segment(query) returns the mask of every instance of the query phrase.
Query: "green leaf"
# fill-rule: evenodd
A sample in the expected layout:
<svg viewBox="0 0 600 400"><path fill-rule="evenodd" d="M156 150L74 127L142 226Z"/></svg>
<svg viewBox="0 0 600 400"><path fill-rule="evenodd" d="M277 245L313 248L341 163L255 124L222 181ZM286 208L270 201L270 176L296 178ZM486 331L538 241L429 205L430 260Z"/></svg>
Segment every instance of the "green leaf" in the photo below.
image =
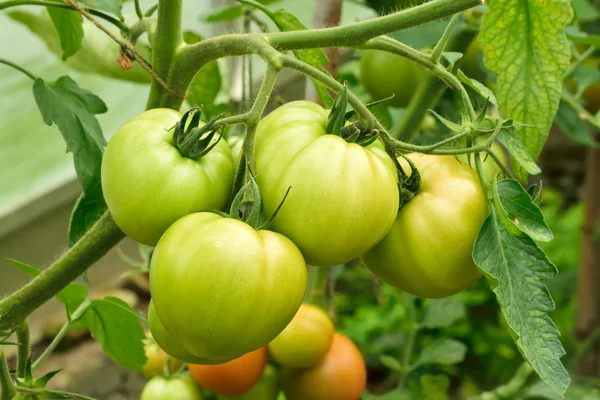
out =
<svg viewBox="0 0 600 400"><path fill-rule="evenodd" d="M447 400L448 398L447 394L450 386L450 379L445 375L435 375L425 374L420 377L421 391L424 400Z"/></svg>
<svg viewBox="0 0 600 400"><path fill-rule="evenodd" d="M428 300L425 316L422 322L423 327L431 329L447 327L459 320L465 318L466 314L466 309L464 303L451 297L447 297L447 298Z"/></svg>
<svg viewBox="0 0 600 400"><path fill-rule="evenodd" d="M525 358L539 375L556 393L563 395L570 381L568 374L560 360L565 353L559 339L559 333L549 314L555 308L544 281L556 276L556 268L548 259L544 253L530 237L524 234L517 237L510 234L499 220L496 209L492 208L490 215L483 224L475 243L473 254L475 262L486 277L492 290L495 294L518 347Z"/></svg>
<svg viewBox="0 0 600 400"><path fill-rule="evenodd" d="M208 111L214 109L214 103L221 89L222 81L218 61L213 61L204 65L196 74L188 90L187 102L193 107L202 107ZM184 32L184 39L187 44L192 44L201 40L200 36L192 32ZM215 116L211 114L209 117Z"/></svg>
<svg viewBox="0 0 600 400"><path fill-rule="evenodd" d="M497 183L499 197L504 209L507 211L509 217L514 220L517 219L516 226L523 232L529 235L532 239L546 242L553 239L553 235L551 231L544 221L544 217L539 207L535 204L530 196L520 183L513 179L503 179Z"/></svg>
<svg viewBox="0 0 600 400"><path fill-rule="evenodd" d="M442 55L449 63L449 64L446 69L452 70L453 66L463 57L463 54L459 52L454 52L446 51L448 52L443 52Z"/></svg>
<svg viewBox="0 0 600 400"><path fill-rule="evenodd" d="M474 90L475 92L495 106L498 107L498 102L495 95L490 89L480 82L474 79L468 77L461 71L463 70L458 70L457 77L461 82L466 84Z"/></svg>
<svg viewBox="0 0 600 400"><path fill-rule="evenodd" d="M580 118L577 114L568 104L561 100L556 118L556 122L561 131L564 133L575 142L590 147L598 147L599 145L592 134L592 128L590 124Z"/></svg>
<svg viewBox="0 0 600 400"><path fill-rule="evenodd" d="M463 361L466 354L467 348L463 343L452 339L444 338L443 339L439 339L423 349L416 363L417 365L434 364L450 365L459 363Z"/></svg>
<svg viewBox="0 0 600 400"><path fill-rule="evenodd" d="M69 76L63 76L54 83L49 83L37 78L33 86L34 97L45 123L50 126L54 123L58 126L69 150L73 153L76 173L83 188L83 198L78 201L71 218L69 233L69 245L73 245L97 219L103 214L106 209L102 194L100 174L102 156L106 143L100 125L94 114L106 113L107 107L101 99L89 91L82 89Z"/></svg>
<svg viewBox="0 0 600 400"><path fill-rule="evenodd" d="M25 273L33 277L39 275L40 271L40 270L28 264L12 259L6 259L7 263L8 262L15 267Z"/></svg>
<svg viewBox="0 0 600 400"><path fill-rule="evenodd" d="M93 337L100 342L105 353L124 368L136 370L141 370L147 360L144 351L143 341L145 334L138 315L127 303L115 297L106 297L99 300L93 300L88 308L78 321L75 326L89 329Z"/></svg>
<svg viewBox="0 0 600 400"><path fill-rule="evenodd" d="M380 355L379 360L383 366L393 371L400 372L404 371L403 370L402 366L398 359L394 357L387 355Z"/></svg>
<svg viewBox="0 0 600 400"><path fill-rule="evenodd" d="M204 22L211 23L231 21L241 17L243 13L243 6L228 6L209 13L204 15L202 18Z"/></svg>
<svg viewBox="0 0 600 400"><path fill-rule="evenodd" d="M90 7L105 11L109 13L113 14L119 17L122 17L122 0L78 0L82 3Z"/></svg>
<svg viewBox="0 0 600 400"><path fill-rule="evenodd" d="M83 21L82 16L78 13L63 9L52 7L47 7L47 10L52 21L60 37L60 44L63 52L62 59L65 60L76 53L80 49L83 39Z"/></svg>
<svg viewBox="0 0 600 400"><path fill-rule="evenodd" d="M541 2L528 0L496 0L489 3L481 29L480 40L486 67L497 74L497 96L501 113L506 119L510 118L528 126L516 126L516 133L521 139L524 147L533 160L537 159L548 136L561 96L561 82L563 74L569 66L571 54L569 45L564 30L567 24L571 22L573 15L570 0L549 0ZM529 171L522 165L514 168L517 177L524 181Z"/></svg>
<svg viewBox="0 0 600 400"><path fill-rule="evenodd" d="M500 142L509 152L514 160L527 172L534 175L540 173L541 171L531 156L514 127L506 127L501 130L497 137Z"/></svg>
<svg viewBox="0 0 600 400"><path fill-rule="evenodd" d="M591 1L587 0L573 0L573 6L577 20L580 22L591 22L596 20L600 17L600 13L598 9L594 5Z"/></svg>

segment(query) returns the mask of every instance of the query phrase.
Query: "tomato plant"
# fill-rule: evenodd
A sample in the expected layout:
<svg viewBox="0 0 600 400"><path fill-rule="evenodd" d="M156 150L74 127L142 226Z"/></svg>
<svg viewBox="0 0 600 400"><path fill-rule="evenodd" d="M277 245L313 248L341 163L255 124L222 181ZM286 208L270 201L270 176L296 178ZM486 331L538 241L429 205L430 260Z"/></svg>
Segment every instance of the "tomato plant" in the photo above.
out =
<svg viewBox="0 0 600 400"><path fill-rule="evenodd" d="M178 376L170 378L160 377L154 377L146 384L142 392L140 400L202 400L201 394L194 382L189 376Z"/></svg>
<svg viewBox="0 0 600 400"><path fill-rule="evenodd" d="M277 233L265 230L256 231L250 226L240 221L223 217L213 213L201 212L183 217L171 226L160 240L154 252L150 269L151 293L158 318L181 346L205 363L222 363L267 345L291 320L301 304L306 285L306 266L301 254L295 245L287 238ZM204 299L201 303L197 301L199 295ZM239 332L243 325L244 333Z"/></svg>
<svg viewBox="0 0 600 400"><path fill-rule="evenodd" d="M402 207L391 230L380 243L363 255L362 259L367 267L379 278L390 285L417 296L433 298L449 296L467 288L480 274L472 259L473 246L482 223L489 213L485 196L474 171L466 165L456 161L453 157L413 154L408 156L415 165L421 176L421 187L413 199Z"/></svg>
<svg viewBox="0 0 600 400"><path fill-rule="evenodd" d="M184 156L173 141L174 128L181 118L180 114L175 111L167 109L153 109L145 112L133 118L117 131L108 144L102 162L102 188L106 202L118 226L129 236L142 244L155 245L160 237L171 224L184 215L197 211L211 209L221 209L229 199L234 172L233 163L228 145L224 140L218 142L212 150L198 159L194 159Z"/></svg>
<svg viewBox="0 0 600 400"><path fill-rule="evenodd" d="M335 332L333 323L327 313L320 308L310 304L303 304L298 311L290 323L268 346L269 351L274 360L285 367L304 368L309 367L318 361L329 349Z"/></svg>
<svg viewBox="0 0 600 400"><path fill-rule="evenodd" d="M308 264L327 266L348 261L358 256L381 240L393 222L398 206L397 175L392 161L378 142L365 147L354 143L348 143L341 137L326 133L326 126L329 113L317 104L305 101L294 101L281 106L260 122L257 129L255 157L257 180L264 202L265 211L269 216L278 207L287 190L291 188L288 196L273 222L273 229L290 238L300 248Z"/></svg>
<svg viewBox="0 0 600 400"><path fill-rule="evenodd" d="M199 365L189 364L188 367L191 375L198 385L216 394L228 396L236 396L244 394L254 387L260 381L267 363L267 348L260 348L228 362L216 365Z"/></svg>
<svg viewBox="0 0 600 400"><path fill-rule="evenodd" d="M283 390L288 400L359 400L365 388L367 376L364 360L359 350L351 340L340 333L335 333L330 349L326 355L315 365L309 368L296 370L291 369L283 372L282 377Z"/></svg>
<svg viewBox="0 0 600 400"><path fill-rule="evenodd" d="M423 74L421 68L413 62L403 57L386 52L377 50L367 50L362 54L360 67L361 75L361 80L367 91L375 100L379 100L391 97L389 104L396 107L405 107L409 104L410 100L416 91Z"/></svg>

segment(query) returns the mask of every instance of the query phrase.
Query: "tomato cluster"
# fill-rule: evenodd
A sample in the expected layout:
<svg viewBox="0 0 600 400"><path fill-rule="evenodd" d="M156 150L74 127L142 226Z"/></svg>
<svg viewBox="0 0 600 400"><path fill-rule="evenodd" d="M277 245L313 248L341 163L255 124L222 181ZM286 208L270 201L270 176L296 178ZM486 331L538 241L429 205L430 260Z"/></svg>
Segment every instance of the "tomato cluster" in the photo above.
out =
<svg viewBox="0 0 600 400"><path fill-rule="evenodd" d="M150 287L152 298L147 316L153 339L146 350L150 361L145 369L154 393L162 393L175 385L191 399L198 394L189 388L189 378L159 376L168 356L188 364L189 372L200 386L222 396L246 396L254 390L265 399L271 391L257 382L276 380L267 364L267 348L272 360L282 367L281 385L288 399L358 399L366 384L365 362L353 342L336 332L330 318L316 306L302 305L307 283L307 263L325 268L359 258L380 280L409 293L432 298L447 296L463 290L479 276L471 255L477 233L489 210L476 174L465 161L453 157L413 154L393 160L378 141L349 122L332 124L336 112L307 101L293 101L278 108L259 123L255 134L253 177L254 193L249 201L244 188L231 202L234 171L239 158L212 128L214 121L203 124L197 114L187 112L183 117L173 110L157 109L144 112L118 130L108 145L102 164L103 191L109 208L118 226L134 240L154 246L150 268ZM418 173L421 187L413 189L411 201L400 198L399 179ZM228 218L222 211L230 201L233 205ZM171 361L168 370L176 370L180 364ZM496 175L499 170L491 168L485 175ZM266 230L264 221L271 221L272 230ZM346 116L344 105L339 115Z"/></svg>

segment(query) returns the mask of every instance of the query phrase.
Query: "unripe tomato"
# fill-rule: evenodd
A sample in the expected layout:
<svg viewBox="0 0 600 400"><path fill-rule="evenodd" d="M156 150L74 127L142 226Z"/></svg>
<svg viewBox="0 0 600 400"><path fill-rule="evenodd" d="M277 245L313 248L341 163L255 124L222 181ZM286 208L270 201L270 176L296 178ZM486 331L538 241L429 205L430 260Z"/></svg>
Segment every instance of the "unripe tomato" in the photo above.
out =
<svg viewBox="0 0 600 400"><path fill-rule="evenodd" d="M158 317L152 301L150 301L148 312L148 324L153 338L163 351L175 359L190 363L196 363L203 362L204 360L195 356L185 349L166 329Z"/></svg>
<svg viewBox="0 0 600 400"><path fill-rule="evenodd" d="M144 348L147 361L143 368L142 372L147 379L149 379L155 376L163 374L169 355L164 351L161 348L153 338L150 332L148 332ZM181 367L182 363L181 361L171 357L169 363L169 367L170 371L175 372Z"/></svg>
<svg viewBox="0 0 600 400"><path fill-rule="evenodd" d="M419 86L423 73L422 69L414 62L398 55L384 51L376 50L365 50L361 57L360 68L361 81L369 94L377 101L395 95L388 103L393 106L398 107L406 107Z"/></svg>
<svg viewBox="0 0 600 400"><path fill-rule="evenodd" d="M242 149L244 137L240 135L234 135L236 136L231 136L226 139L230 147L231 152L233 161L236 168L239 164L242 153Z"/></svg>
<svg viewBox="0 0 600 400"><path fill-rule="evenodd" d="M312 265L329 266L345 262L357 257L380 240L389 229L397 213L399 196L397 185L397 173L392 159L387 155L379 142L363 147L354 143L348 143L339 136L327 134L325 129L329 112L317 104L306 101L294 101L279 107L259 123L256 134L255 151L255 168L257 182L260 188L266 216L271 215L282 200L287 190L291 187L289 194L273 223L273 229L291 239L302 252L307 262Z"/></svg>
<svg viewBox="0 0 600 400"><path fill-rule="evenodd" d="M418 154L412 154L408 156L413 162L421 175L421 188L414 198L400 209L397 219L390 231L382 241L363 255L362 260L374 275L386 283L413 295L430 298L439 298L454 294L466 288L481 275L474 263L472 255L474 243L481 226L489 211L486 199L475 171L451 156L438 156ZM403 159L403 165L408 166Z"/></svg>
<svg viewBox="0 0 600 400"><path fill-rule="evenodd" d="M142 392L140 400L202 400L202 396L197 386L189 376L186 375L169 378L163 377L154 377L146 384Z"/></svg>
<svg viewBox="0 0 600 400"><path fill-rule="evenodd" d="M237 396L246 393L259 382L267 363L267 349L264 347L222 364L214 365L202 365L188 364L188 368L191 375L198 385L216 394L230 396Z"/></svg>
<svg viewBox="0 0 600 400"><path fill-rule="evenodd" d="M314 364L327 353L331 344L335 331L333 323L327 313L320 308L310 304L303 304L288 326L268 345L269 351L274 360L283 366L297 368L304 368L309 367Z"/></svg>
<svg viewBox="0 0 600 400"><path fill-rule="evenodd" d="M209 212L201 212L185 216L172 225L162 237L154 250L150 268L150 283L153 302L157 315L164 327L183 348L201 360L195 364L212 364L223 363L265 346L280 333L291 320L301 305L306 288L307 273L305 263L301 253L292 241L277 233L265 230L257 231L246 223Z"/></svg>
<svg viewBox="0 0 600 400"><path fill-rule="evenodd" d="M279 378L277 369L268 363L259 382L247 392L239 396L218 396L218 400L277 400L280 392L279 383Z"/></svg>
<svg viewBox="0 0 600 400"><path fill-rule="evenodd" d="M234 168L229 147L225 140L221 140L210 152L198 159L191 159L183 156L173 144L173 128L182 116L172 109L153 109L144 112L132 119L120 128L111 139L103 156L101 172L103 194L109 209L116 223L120 229L133 239L143 244L154 245L169 226L178 219L192 212L209 209L222 209L229 199L234 175Z"/></svg>
<svg viewBox="0 0 600 400"><path fill-rule="evenodd" d="M475 79L479 81L483 81L486 76L485 72L482 67L481 60L481 49L479 41L479 36L475 36L469 45L468 45L466 50L458 65L467 77Z"/></svg>
<svg viewBox="0 0 600 400"><path fill-rule="evenodd" d="M308 369L288 370L283 371L282 385L287 400L359 400L365 388L367 375L365 363L360 351L350 339L340 333L336 333L329 351L316 365Z"/></svg>

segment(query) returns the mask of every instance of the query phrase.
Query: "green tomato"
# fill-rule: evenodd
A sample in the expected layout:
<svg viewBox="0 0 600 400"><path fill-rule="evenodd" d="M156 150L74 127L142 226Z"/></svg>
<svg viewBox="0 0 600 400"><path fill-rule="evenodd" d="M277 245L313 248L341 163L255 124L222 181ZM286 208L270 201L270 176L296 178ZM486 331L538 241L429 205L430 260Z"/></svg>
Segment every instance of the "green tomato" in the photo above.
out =
<svg viewBox="0 0 600 400"><path fill-rule="evenodd" d="M450 156L437 156L417 154L412 154L408 157L413 161L421 176L422 182L420 190L413 199L402 207L391 230L381 242L363 255L362 260L372 273L387 284L417 296L431 298L439 298L454 294L468 287L480 274L474 263L472 255L474 243L483 222L489 212L487 202L475 171Z"/></svg>
<svg viewBox="0 0 600 400"><path fill-rule="evenodd" d="M357 257L382 239L392 224L397 213L399 197L397 185L397 173L392 159L387 155L378 141L367 147L347 142L339 136L327 134L325 128L329 112L317 104L306 101L294 101L279 107L259 123L256 134L255 151L255 169L266 216L271 215L281 202L287 190L291 187L289 194L273 223L273 229L291 239L302 252L307 262L312 265L327 266L343 263Z"/></svg>
<svg viewBox="0 0 600 400"><path fill-rule="evenodd" d="M236 167L238 166L242 153L242 149L244 137L240 135L233 135L229 137L228 136L227 141L230 147L233 160Z"/></svg>
<svg viewBox="0 0 600 400"><path fill-rule="evenodd" d="M481 51L479 37L475 35L475 37L468 46L462 58L459 62L459 68L464 72L467 77L477 79L475 80L484 81L486 76L485 72L482 66Z"/></svg>
<svg viewBox="0 0 600 400"><path fill-rule="evenodd" d="M161 349L167 354L175 359L183 361L187 363L201 363L205 360L195 356L186 350L166 329L158 317L152 299L149 304L148 315L148 323L153 338Z"/></svg>
<svg viewBox="0 0 600 400"><path fill-rule="evenodd" d="M227 396L219 396L217 400L277 400L280 391L279 384L279 375L277 369L273 366L268 364L266 367L260 380L255 386L243 395L233 397Z"/></svg>
<svg viewBox="0 0 600 400"><path fill-rule="evenodd" d="M330 347L335 331L334 325L328 314L319 307L309 304L303 304L288 326L269 344L268 348L273 359L283 366L297 368L306 368L313 365L326 354Z"/></svg>
<svg viewBox="0 0 600 400"><path fill-rule="evenodd" d="M394 97L389 100L389 104L396 107L406 107L419 86L423 73L422 69L415 63L401 56L387 52L378 50L365 50L361 57L360 69L361 81L369 94L376 100L387 98L393 95Z"/></svg>
<svg viewBox="0 0 600 400"><path fill-rule="evenodd" d="M285 328L300 307L306 288L307 273L305 263L301 253L292 241L277 233L265 230L257 231L243 222L207 212L201 212L185 216L172 225L165 233L158 243L153 254L150 270L150 280L151 292L156 313L165 328L180 345L190 353L203 360L195 364L210 364L223 363L265 346Z"/></svg>
<svg viewBox="0 0 600 400"><path fill-rule="evenodd" d="M225 140L221 140L210 152L198 159L185 158L173 144L173 128L182 116L178 112L168 109L154 109L142 113L129 121L118 130L108 144L102 162L102 188L107 205L116 223L123 232L140 243L153 246L171 224L183 216L197 211L223 208L229 199L234 176L234 167L229 147Z"/></svg>
<svg viewBox="0 0 600 400"><path fill-rule="evenodd" d="M183 375L185 376L176 376L171 378L161 377L154 377L146 384L142 392L140 400L202 400L202 396L194 381L189 376Z"/></svg>

